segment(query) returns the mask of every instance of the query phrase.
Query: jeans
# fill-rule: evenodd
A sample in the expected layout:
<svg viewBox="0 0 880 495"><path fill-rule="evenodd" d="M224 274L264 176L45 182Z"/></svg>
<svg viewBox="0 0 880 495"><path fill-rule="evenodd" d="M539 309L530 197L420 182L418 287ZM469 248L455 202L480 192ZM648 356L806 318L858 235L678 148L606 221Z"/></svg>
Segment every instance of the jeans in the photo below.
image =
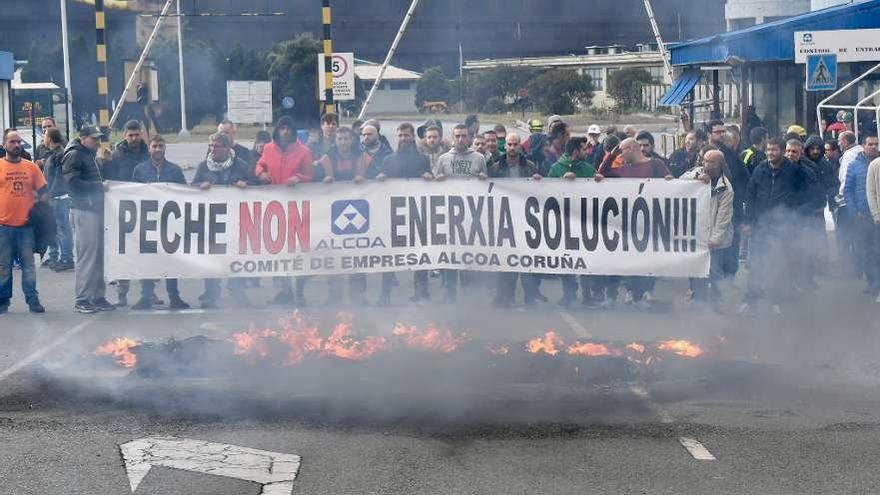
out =
<svg viewBox="0 0 880 495"><path fill-rule="evenodd" d="M852 228L852 235L855 251L855 256L864 273L869 289L874 292L880 292L880 267L877 263L880 258L877 254L878 246L876 243L880 238L877 234L878 232L878 226L874 224L873 219L869 217L857 217L853 219Z"/></svg>
<svg viewBox="0 0 880 495"><path fill-rule="evenodd" d="M53 211L57 229L56 242L49 246L48 255L49 260L58 261L64 263L73 263L73 230L70 215L70 198L64 198L62 199L52 199L50 203Z"/></svg>
<svg viewBox="0 0 880 495"><path fill-rule="evenodd" d="M14 258L19 257L22 267L22 278L21 282L22 290L28 303L35 301L38 296L36 285L36 271L34 259L34 248L35 242L33 229L29 226L15 227L4 226L0 225L0 303L8 302L12 297L13 273L12 265Z"/></svg>

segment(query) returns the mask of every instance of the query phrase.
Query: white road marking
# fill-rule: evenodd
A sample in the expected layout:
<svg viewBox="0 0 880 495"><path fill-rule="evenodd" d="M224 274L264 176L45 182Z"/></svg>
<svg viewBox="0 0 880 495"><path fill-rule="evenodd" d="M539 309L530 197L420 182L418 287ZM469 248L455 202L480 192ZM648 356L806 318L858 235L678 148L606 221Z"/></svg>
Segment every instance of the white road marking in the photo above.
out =
<svg viewBox="0 0 880 495"><path fill-rule="evenodd" d="M680 437L679 441L696 460L711 461L717 460L712 453L707 450L700 442L695 439L688 437Z"/></svg>
<svg viewBox="0 0 880 495"><path fill-rule="evenodd" d="M92 322L91 321L84 321L73 327L53 341L45 345L21 361L13 365L9 368L0 372L0 382L24 368L37 361L75 335L79 333L87 327ZM40 327L45 327L45 323L40 322Z"/></svg>
<svg viewBox="0 0 880 495"><path fill-rule="evenodd" d="M132 493L136 491L141 482L153 466L158 466L254 482L262 485L261 495L290 495L301 463L301 457L297 455L273 452L225 444L166 436L150 436L120 445Z"/></svg>
<svg viewBox="0 0 880 495"><path fill-rule="evenodd" d="M665 409L654 402L646 388L642 385L633 385L630 389L632 393L641 399L646 402L647 406L660 418L661 423L666 424L671 424L675 422L671 414Z"/></svg>
<svg viewBox="0 0 880 495"><path fill-rule="evenodd" d="M566 311L558 311L558 313L563 320L572 330L578 337L587 338L593 338L593 335L583 326L569 313Z"/></svg>

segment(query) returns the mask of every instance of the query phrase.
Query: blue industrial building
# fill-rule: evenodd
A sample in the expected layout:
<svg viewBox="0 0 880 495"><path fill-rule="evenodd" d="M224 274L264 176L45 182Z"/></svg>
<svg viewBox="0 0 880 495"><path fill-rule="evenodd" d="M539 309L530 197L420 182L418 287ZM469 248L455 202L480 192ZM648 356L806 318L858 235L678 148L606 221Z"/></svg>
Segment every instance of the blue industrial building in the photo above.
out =
<svg viewBox="0 0 880 495"><path fill-rule="evenodd" d="M880 28L880 0L869 0L845 4L714 36L688 41L670 46L671 60L677 75L676 81L659 103L665 106L680 106L690 109L689 115L693 118L693 88L703 77L717 89L723 80L734 82L739 89L740 114L745 129L749 105L772 133L779 132L789 125L796 123L804 126L811 132L817 132L816 106L824 98L830 95L831 91L805 92L806 77L804 64L795 63L795 32L873 29ZM877 50L874 62L869 56L858 62L840 63L838 69L838 88L868 71L880 60L880 50ZM880 87L880 73L868 76L839 97L857 102ZM708 103L715 114L719 114L719 91L715 91L713 101ZM880 48L880 39L868 40ZM829 112L828 119L833 118L833 112Z"/></svg>

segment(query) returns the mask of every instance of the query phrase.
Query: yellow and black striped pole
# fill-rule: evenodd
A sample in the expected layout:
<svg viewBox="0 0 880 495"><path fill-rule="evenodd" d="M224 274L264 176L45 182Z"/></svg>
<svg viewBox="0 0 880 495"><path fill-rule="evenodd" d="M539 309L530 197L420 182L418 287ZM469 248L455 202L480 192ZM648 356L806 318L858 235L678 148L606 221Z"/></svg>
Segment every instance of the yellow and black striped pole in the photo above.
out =
<svg viewBox="0 0 880 495"><path fill-rule="evenodd" d="M104 7L104 0L95 0L96 51L97 69L98 76L97 80L99 115L99 125L101 130L104 135L101 140L101 148L106 150L109 146L109 137L110 133L109 124L110 120L109 105L109 94L107 70L107 50L105 29L106 25Z"/></svg>
<svg viewBox="0 0 880 495"><path fill-rule="evenodd" d="M332 60L333 54L331 32L331 13L330 0L322 0L323 41L324 61L325 99L324 113L336 113L333 92L333 83Z"/></svg>

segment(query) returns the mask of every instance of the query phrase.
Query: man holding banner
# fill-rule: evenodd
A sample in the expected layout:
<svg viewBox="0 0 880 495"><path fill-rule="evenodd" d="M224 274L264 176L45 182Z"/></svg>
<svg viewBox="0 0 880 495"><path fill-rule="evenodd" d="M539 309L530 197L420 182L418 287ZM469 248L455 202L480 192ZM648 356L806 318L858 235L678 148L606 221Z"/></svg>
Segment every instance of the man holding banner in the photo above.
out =
<svg viewBox="0 0 880 495"><path fill-rule="evenodd" d="M207 158L199 166L192 183L205 191L211 189L214 185L231 186L243 189L256 182L251 165L236 156L232 148L232 143L225 134L215 133L210 138L209 152ZM221 291L221 281L217 279L205 279L205 292L199 297L202 309L211 309L217 307ZM251 303L247 300L244 290L244 279L234 278L228 281L228 288L236 303L242 307L249 307Z"/></svg>
<svg viewBox="0 0 880 495"><path fill-rule="evenodd" d="M448 176L475 177L486 181L488 172L485 156L471 149L473 139L470 128L464 124L454 126L453 133L453 148L439 158L437 166L433 173L437 181L444 181ZM457 297L457 289L459 272L455 270L445 270L443 274L446 291L445 302L454 302Z"/></svg>
<svg viewBox="0 0 880 495"><path fill-rule="evenodd" d="M313 159L311 150L306 146L298 141L293 121L289 116L279 118L273 134L273 141L265 146L263 154L256 166L256 174L260 183L266 185L286 185L292 187L301 182L311 182L313 178ZM281 290L271 303L279 305L297 304L301 306L305 305L304 290L306 279L298 278L296 296L293 292L292 279L287 277L278 277L281 286ZM332 143L327 142L327 147L331 147ZM336 139L334 130L332 139Z"/></svg>
<svg viewBox="0 0 880 495"><path fill-rule="evenodd" d="M665 163L658 159L645 156L637 140L633 138L627 138L622 141L618 147L606 156L599 170L594 177L598 183L605 178L664 178L669 181L674 179ZM656 283L656 277L646 276L631 276L626 278L627 292L623 301L627 304L637 304L650 307L654 300L651 293ZM605 279L608 283L605 288L609 293L616 293L617 282L612 279ZM612 164L617 156L621 156L623 160L623 165L615 168Z"/></svg>

